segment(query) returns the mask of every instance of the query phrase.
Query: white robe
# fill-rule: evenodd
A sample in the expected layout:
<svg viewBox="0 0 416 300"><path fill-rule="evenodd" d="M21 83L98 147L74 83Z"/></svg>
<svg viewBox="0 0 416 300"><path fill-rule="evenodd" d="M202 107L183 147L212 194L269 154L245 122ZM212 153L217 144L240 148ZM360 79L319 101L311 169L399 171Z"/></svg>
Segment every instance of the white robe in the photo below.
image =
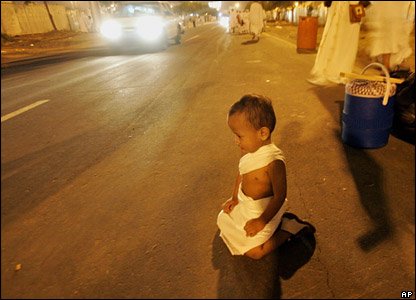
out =
<svg viewBox="0 0 416 300"><path fill-rule="evenodd" d="M401 63L412 54L412 50L410 46L410 36L414 23L414 1L373 1L366 11L366 16L363 22L367 28L368 47L366 49L370 57L377 58L382 54L391 54L390 61L391 68Z"/></svg>
<svg viewBox="0 0 416 300"><path fill-rule="evenodd" d="M219 214L217 220L217 224L221 232L220 235L230 251L232 255L243 255L249 250L264 243L269 240L281 222L282 215L287 211L287 199L270 222L268 222L265 228L252 237L247 237L244 228L248 220L259 217L263 213L272 197L270 197L254 200L250 197L244 194L240 184L238 192L238 203L228 215L222 210ZM284 157L282 151L273 144L269 144L260 148L255 152L244 155L240 160L239 168L240 174L245 174L255 170L266 166L275 160L280 160L284 161Z"/></svg>
<svg viewBox="0 0 416 300"><path fill-rule="evenodd" d="M229 27L230 31L233 32L238 25L237 16L237 12L233 10L230 12Z"/></svg>
<svg viewBox="0 0 416 300"><path fill-rule="evenodd" d="M349 12L349 4L355 4L359 1L332 1L331 7L329 8L326 22L318 50L314 65L311 71L311 75L314 80L321 81L326 80L335 83L345 83L345 79L340 77L340 72L351 73L355 63L358 46L360 23L350 23Z"/></svg>
<svg viewBox="0 0 416 300"><path fill-rule="evenodd" d="M250 28L250 32L258 36L262 31L264 23L265 15L262 5L259 3L255 2L251 4L250 9L249 16Z"/></svg>

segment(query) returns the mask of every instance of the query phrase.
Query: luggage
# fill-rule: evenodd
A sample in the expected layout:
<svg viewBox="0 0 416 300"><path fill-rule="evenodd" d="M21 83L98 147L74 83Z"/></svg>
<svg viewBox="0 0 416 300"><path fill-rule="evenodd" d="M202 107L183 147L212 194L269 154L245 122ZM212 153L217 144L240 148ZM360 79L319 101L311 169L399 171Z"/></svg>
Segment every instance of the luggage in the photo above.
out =
<svg viewBox="0 0 416 300"><path fill-rule="evenodd" d="M415 76L414 72L408 76L402 84L398 85L396 99L394 107L395 112L394 116L392 133L397 137L405 141L410 143L415 144L415 129L416 125L415 118L415 107L416 95Z"/></svg>

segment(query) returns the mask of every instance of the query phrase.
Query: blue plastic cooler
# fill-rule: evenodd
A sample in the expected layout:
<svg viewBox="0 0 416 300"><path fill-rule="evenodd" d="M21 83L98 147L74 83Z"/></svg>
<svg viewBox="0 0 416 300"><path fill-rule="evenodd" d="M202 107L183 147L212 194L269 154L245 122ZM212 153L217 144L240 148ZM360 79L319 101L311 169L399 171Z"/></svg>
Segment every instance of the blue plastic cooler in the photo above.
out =
<svg viewBox="0 0 416 300"><path fill-rule="evenodd" d="M393 122L394 112L394 105L395 95L389 96L391 88L390 78L388 72L383 65L376 63L372 63L363 69L362 73L371 66L376 65L382 68L386 72L387 83L384 97L377 98L369 96L351 95L346 92L342 116L342 139L344 143L357 148L379 148L385 146L388 142L389 137Z"/></svg>

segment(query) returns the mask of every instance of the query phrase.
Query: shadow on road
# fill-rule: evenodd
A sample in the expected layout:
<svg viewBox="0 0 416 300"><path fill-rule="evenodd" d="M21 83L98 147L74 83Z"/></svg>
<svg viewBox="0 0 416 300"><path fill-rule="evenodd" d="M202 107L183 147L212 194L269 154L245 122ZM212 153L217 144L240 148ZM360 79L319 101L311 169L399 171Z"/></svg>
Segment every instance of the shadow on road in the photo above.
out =
<svg viewBox="0 0 416 300"><path fill-rule="evenodd" d="M361 248L365 251L369 251L386 239L391 235L392 231L391 223L388 212L388 200L383 190L383 170L375 161L367 151L369 150L356 149L345 144L343 144L344 149L349 165L353 177L360 196L360 200L363 207L374 224L374 229L370 229L366 234L358 238L358 242ZM340 137L340 131L335 134Z"/></svg>
<svg viewBox="0 0 416 300"><path fill-rule="evenodd" d="M369 229L367 233L357 238L357 241L362 250L369 251L391 236L392 232L392 227L390 217L388 211L388 200L386 195L383 190L383 170L373 158L370 153L377 150L357 149L343 143L343 147L349 166L352 175L360 197L360 202L373 223L374 227ZM334 119L339 125L339 129L334 132L335 137L342 143L341 136L342 123L341 119L344 102L345 91L343 85L337 85L337 86L313 88L313 92L315 92L321 102L324 106L331 114Z"/></svg>
<svg viewBox="0 0 416 300"><path fill-rule="evenodd" d="M213 242L212 262L214 269L219 270L218 291L217 297L221 299L241 298L251 298L255 299L266 298L281 298L281 287L280 278L285 280L289 279L295 274L297 270L308 262L314 253L316 242L313 234L300 236L289 241L284 244L276 251L259 260L254 260L244 256L232 256L219 235L219 229L215 235Z"/></svg>
<svg viewBox="0 0 416 300"><path fill-rule="evenodd" d="M241 43L242 45L246 45L255 44L259 42L259 40L249 40Z"/></svg>

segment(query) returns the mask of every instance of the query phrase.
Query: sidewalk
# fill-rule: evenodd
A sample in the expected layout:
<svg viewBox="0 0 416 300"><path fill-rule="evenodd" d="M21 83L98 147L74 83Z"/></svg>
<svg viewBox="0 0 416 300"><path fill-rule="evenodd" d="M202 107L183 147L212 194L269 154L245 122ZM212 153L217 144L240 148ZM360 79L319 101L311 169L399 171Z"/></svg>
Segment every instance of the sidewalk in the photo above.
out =
<svg viewBox="0 0 416 300"><path fill-rule="evenodd" d="M2 39L1 54L1 67L4 68L20 62L21 63L29 63L35 60L64 54L91 51L102 49L104 45L100 37L99 33L71 32L72 31L57 31L40 34L35 34L12 37L9 41Z"/></svg>

